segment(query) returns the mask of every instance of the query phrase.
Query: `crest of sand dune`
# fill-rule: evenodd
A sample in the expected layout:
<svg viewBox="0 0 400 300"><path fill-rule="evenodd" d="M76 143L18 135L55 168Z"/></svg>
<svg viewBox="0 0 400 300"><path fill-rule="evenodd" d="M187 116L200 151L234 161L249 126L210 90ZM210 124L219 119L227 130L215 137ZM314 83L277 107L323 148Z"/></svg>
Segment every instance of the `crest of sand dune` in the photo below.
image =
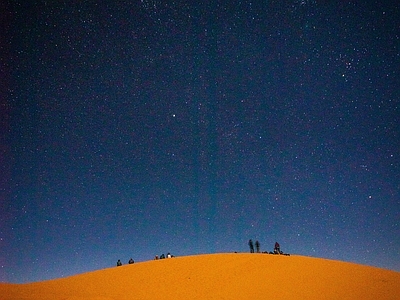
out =
<svg viewBox="0 0 400 300"><path fill-rule="evenodd" d="M62 299L67 300L158 299L280 299L400 299L400 273L379 268L323 259L298 256L282 256L278 255L233 253L231 254L215 254L190 256L144 262L101 270L60 279L26 284L0 284L0 299L7 300L12 299L53 300Z"/></svg>

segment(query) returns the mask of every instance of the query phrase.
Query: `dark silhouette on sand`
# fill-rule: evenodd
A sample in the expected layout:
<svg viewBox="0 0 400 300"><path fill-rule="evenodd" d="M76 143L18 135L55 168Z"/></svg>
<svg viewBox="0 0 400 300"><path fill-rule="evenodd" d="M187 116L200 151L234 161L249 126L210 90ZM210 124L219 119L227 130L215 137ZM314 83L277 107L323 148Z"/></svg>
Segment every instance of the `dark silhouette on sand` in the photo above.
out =
<svg viewBox="0 0 400 300"><path fill-rule="evenodd" d="M254 253L254 245L252 240L250 239L248 243L248 244L250 248L250 253Z"/></svg>
<svg viewBox="0 0 400 300"><path fill-rule="evenodd" d="M255 242L256 252L259 253L260 253L260 244L258 240Z"/></svg>

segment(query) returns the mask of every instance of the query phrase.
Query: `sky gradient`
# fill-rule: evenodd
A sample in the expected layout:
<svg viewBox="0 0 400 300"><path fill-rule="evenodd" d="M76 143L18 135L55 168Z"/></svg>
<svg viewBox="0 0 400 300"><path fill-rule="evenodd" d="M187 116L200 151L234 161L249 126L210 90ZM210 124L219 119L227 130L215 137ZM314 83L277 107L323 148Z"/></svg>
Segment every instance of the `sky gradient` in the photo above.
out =
<svg viewBox="0 0 400 300"><path fill-rule="evenodd" d="M2 52L1 165L0 281L19 282L39 281L114 266L118 259L144 261L166 252L179 256L203 253L248 251L248 239L260 240L262 251L271 251L277 240L284 252L353 262L400 271L400 5L395 2L355 1L213 1L203 4L198 1L139 1L111 1L107 4L94 1L12 1L2 5L2 23L7 30L1 43Z"/></svg>

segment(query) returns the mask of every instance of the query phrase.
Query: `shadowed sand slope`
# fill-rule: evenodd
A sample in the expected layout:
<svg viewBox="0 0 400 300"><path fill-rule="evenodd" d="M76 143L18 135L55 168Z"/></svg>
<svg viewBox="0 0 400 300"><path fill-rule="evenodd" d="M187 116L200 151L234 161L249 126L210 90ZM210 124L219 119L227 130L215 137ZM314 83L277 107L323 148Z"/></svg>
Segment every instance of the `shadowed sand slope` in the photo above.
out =
<svg viewBox="0 0 400 300"><path fill-rule="evenodd" d="M102 270L59 279L27 284L0 284L0 298L5 300L14 299L52 300L63 299L67 300L156 299L295 299L400 299L400 273L382 269L349 263L316 258L297 256L282 256L262 254L211 254L176 258L145 262Z"/></svg>

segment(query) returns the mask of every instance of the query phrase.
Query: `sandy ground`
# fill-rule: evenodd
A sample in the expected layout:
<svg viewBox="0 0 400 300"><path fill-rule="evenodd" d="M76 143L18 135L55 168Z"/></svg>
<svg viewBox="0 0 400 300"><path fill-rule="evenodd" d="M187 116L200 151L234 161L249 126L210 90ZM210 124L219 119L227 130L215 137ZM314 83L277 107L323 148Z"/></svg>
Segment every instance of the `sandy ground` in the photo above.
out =
<svg viewBox="0 0 400 300"><path fill-rule="evenodd" d="M67 300L158 299L170 300L185 299L352 299L381 299L400 299L400 273L382 269L349 263L316 258L297 256L281 256L277 255L232 253L191 256L144 262L101 270L60 279L26 284L0 284L0 300L14 299L51 300L63 299Z"/></svg>

